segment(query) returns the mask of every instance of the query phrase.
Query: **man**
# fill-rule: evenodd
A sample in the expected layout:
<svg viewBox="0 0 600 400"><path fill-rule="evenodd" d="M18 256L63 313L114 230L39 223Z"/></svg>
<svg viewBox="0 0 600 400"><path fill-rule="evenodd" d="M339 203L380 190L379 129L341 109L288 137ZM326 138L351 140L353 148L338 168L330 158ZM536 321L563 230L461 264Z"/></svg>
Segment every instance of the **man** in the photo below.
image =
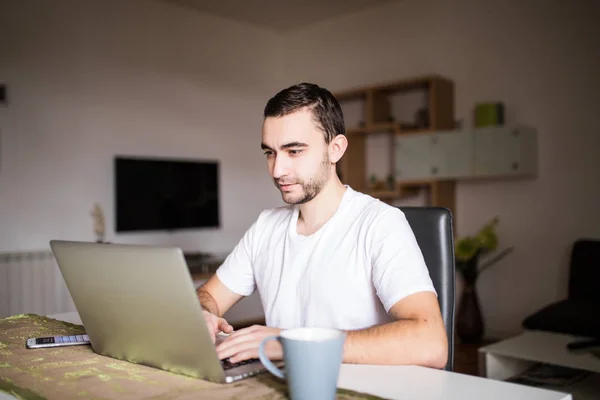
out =
<svg viewBox="0 0 600 400"><path fill-rule="evenodd" d="M266 337L292 327L330 327L347 331L343 361L347 363L378 364L409 364L443 368L447 360L447 339L434 287L412 231L400 210L342 184L336 173L336 165L347 148L342 110L330 92L316 85L304 83L285 89L270 99L265 107L261 147L266 157L269 171L287 206L263 211L219 269L198 291L205 318L214 335L221 331L232 334L216 348L220 358L236 362L258 357L258 345ZM251 294L259 290L268 326L254 326L231 333L233 329L221 316L243 297ZM282 348L275 340L266 351L271 359L282 359Z"/></svg>

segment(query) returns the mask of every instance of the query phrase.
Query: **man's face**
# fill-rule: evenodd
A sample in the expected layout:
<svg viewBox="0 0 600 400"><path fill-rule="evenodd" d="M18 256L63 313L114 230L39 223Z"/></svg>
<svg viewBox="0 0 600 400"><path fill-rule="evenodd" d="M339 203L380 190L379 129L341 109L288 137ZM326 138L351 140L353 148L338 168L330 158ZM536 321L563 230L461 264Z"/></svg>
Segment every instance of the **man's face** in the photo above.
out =
<svg viewBox="0 0 600 400"><path fill-rule="evenodd" d="M267 158L269 171L282 195L283 200L289 204L301 204L312 200L322 189L328 181L330 166L327 143L326 145L323 133L313 120L311 110L304 108L282 117L267 117L263 123L262 138L262 148Z"/></svg>

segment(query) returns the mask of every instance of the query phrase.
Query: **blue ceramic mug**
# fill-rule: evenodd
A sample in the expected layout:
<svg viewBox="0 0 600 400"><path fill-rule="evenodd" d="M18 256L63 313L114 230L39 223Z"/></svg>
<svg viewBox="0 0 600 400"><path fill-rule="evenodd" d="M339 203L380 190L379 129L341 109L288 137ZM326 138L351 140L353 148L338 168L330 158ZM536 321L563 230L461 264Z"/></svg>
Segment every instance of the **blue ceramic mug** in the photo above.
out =
<svg viewBox="0 0 600 400"><path fill-rule="evenodd" d="M335 329L313 328L297 328L282 331L279 336L266 337L261 343L259 349L259 358L263 365L274 375L287 381L290 397L294 400L331 400L336 398L337 383L343 356L343 349L346 333ZM265 345L272 340L276 340L280 342L283 348L285 368L285 373L272 363L265 354Z"/></svg>

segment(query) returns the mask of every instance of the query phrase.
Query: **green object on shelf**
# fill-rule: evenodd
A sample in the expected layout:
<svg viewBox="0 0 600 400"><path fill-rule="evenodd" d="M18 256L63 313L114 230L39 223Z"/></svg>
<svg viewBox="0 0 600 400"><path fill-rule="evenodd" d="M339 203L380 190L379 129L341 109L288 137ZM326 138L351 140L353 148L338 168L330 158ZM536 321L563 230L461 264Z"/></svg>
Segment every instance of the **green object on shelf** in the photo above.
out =
<svg viewBox="0 0 600 400"><path fill-rule="evenodd" d="M503 103L482 103L476 104L475 109L475 127L495 126L504 124L504 108Z"/></svg>

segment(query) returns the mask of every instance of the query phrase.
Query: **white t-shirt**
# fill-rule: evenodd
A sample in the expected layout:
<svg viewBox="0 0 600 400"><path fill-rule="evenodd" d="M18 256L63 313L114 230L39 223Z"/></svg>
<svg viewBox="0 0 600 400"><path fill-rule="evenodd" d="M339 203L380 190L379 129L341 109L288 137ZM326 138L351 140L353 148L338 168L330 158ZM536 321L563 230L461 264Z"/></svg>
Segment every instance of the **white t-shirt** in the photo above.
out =
<svg viewBox="0 0 600 400"><path fill-rule="evenodd" d="M435 291L420 249L405 216L399 209L347 187L337 211L317 232L307 237L297 234L298 206L287 206L263 211L217 272L217 276L230 290L241 295L250 295L258 288L268 326L286 329L297 327L326 327L347 330L361 329L392 321L387 313L396 302L411 294L422 291Z"/></svg>

